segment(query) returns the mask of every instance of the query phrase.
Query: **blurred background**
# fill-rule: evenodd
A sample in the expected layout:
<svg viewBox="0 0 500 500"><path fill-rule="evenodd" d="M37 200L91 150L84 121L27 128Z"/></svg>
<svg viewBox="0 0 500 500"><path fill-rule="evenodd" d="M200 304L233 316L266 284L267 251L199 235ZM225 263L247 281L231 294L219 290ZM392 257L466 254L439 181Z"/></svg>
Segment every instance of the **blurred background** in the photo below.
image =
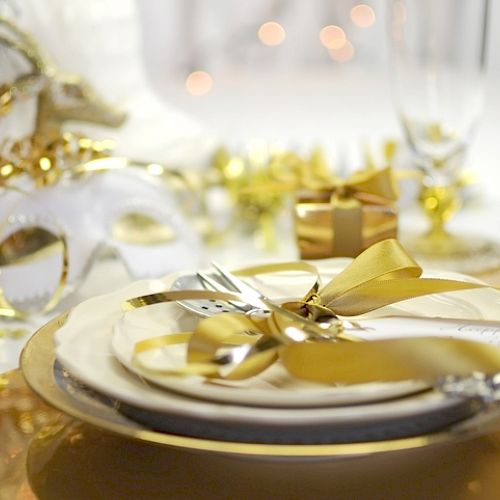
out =
<svg viewBox="0 0 500 500"><path fill-rule="evenodd" d="M377 144L382 138L402 136L391 99L391 86L388 74L390 62L387 38L388 0L377 0L361 3L354 0L259 0L251 2L224 0L200 1L151 0L137 3L143 29L144 59L149 77L156 90L183 109L202 120L208 128L237 143L257 138L288 141L304 145L317 142L331 146L334 154L353 168L359 167L362 141ZM480 121L466 161L483 179L500 180L498 164L500 153L497 118L500 107L499 79L500 67L500 2L492 0L490 7L490 22L484 114ZM484 187L494 197L496 189Z"/></svg>
<svg viewBox="0 0 500 500"><path fill-rule="evenodd" d="M130 119L123 130L113 131L125 154L201 169L214 145L223 143L237 149L253 141L279 142L299 151L319 144L325 149L339 172L361 167L363 150L368 144L376 158L380 153L381 142L387 139L403 139L391 97L390 62L387 38L388 0L372 0L361 3L354 0L257 0L250 2L227 0L85 0L1 0L0 7L36 36L61 68L84 75L109 99L129 110ZM498 199L496 184L500 181L498 127L500 67L500 8L498 0L491 0L485 106L465 162L482 182L481 194L492 200ZM21 116L10 116L0 122L0 135L19 129L18 136L26 132L25 126L12 123L26 120L28 111ZM83 127L83 131L99 139L95 127ZM3 73L13 63L2 54ZM100 137L110 136L109 130L104 130Z"/></svg>
<svg viewBox="0 0 500 500"><path fill-rule="evenodd" d="M145 83L164 98L172 110L180 110L189 117L177 115L176 133L190 134L195 124L200 124L205 132L237 145L254 139L281 140L293 145L326 144L346 163L359 163L359 141L377 141L382 137L397 137L401 135L392 104L388 71L389 59L387 37L388 0L372 0L361 3L354 0L256 0L248 3L229 0L108 0L70 1L3 0L0 4L3 11L12 11L20 23L40 34L48 51L61 66L68 70L83 73L103 92L117 101L130 101ZM500 31L494 28L500 24L500 6L497 0L491 2L488 62L488 80L484 112L468 161L487 175L496 173L495 159L500 153L494 124L496 111L500 105L496 82L500 71Z"/></svg>

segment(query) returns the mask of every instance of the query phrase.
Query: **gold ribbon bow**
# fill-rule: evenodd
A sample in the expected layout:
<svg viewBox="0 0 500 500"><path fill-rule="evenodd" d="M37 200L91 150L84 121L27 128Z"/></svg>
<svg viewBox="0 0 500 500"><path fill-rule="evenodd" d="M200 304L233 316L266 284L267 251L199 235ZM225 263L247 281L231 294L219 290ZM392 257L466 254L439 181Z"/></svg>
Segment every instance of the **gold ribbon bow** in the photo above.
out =
<svg viewBox="0 0 500 500"><path fill-rule="evenodd" d="M388 202L397 200L399 196L399 192L391 167L387 167L379 170L362 170L354 173L345 179L334 177L331 182L326 188L333 190L339 197L353 197L360 200L373 197L381 198L384 202Z"/></svg>
<svg viewBox="0 0 500 500"><path fill-rule="evenodd" d="M416 338L390 339L367 342L343 342L342 339L353 340L340 332L335 321L332 328L323 329L315 320L343 316L355 316L400 301L430 294L487 287L487 285L462 281L421 277L422 270L397 241L392 239L377 243L364 252L325 286L319 289L317 280L303 299L278 305L268 301L272 314L267 317L225 313L202 320L192 333L172 334L145 340L136 344L134 361L140 370L151 371L173 375L194 374L231 379L242 379L258 374L279 358L290 373L297 377L318 382L335 382L350 383L403 380L410 378L433 381L448 375L466 376L478 371L487 374L500 372L500 349L486 344L458 339L442 338ZM201 298L253 302L243 296L198 290L166 292L131 299L124 304L124 311L165 302ZM151 370L142 360L141 353L158 347L188 341L186 367L181 369ZM248 268L235 273L245 276L293 268L310 269L306 263L295 263Z"/></svg>

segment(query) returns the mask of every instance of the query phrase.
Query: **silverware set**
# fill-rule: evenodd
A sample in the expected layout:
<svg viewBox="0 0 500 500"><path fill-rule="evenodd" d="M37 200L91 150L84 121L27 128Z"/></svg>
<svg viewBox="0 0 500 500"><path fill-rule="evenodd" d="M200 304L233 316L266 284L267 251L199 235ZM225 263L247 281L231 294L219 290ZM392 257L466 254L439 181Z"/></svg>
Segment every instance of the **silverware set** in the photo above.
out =
<svg viewBox="0 0 500 500"><path fill-rule="evenodd" d="M258 289L229 271L219 264L212 263L213 272L197 272L195 277L202 288L223 293L236 293L244 298L248 298L249 303L232 301L222 304L214 300L215 307L206 306L206 300L181 301L179 304L199 316L208 317L225 312L241 313L250 317L256 316L265 317L276 311L294 321L292 326L283 329L280 336L275 338L264 337L254 344L244 344L240 346L224 348L216 357L223 371L230 371L239 363L254 355L282 344L305 341L361 341L364 340L344 330L344 323L347 330L365 330L362 326L354 322L344 322L335 317L325 321L316 322L283 308L276 302L262 294ZM469 377L448 377L436 384L435 388L452 397L462 397L481 400L484 404L494 404L500 400L500 375L489 377L482 374L474 374Z"/></svg>
<svg viewBox="0 0 500 500"><path fill-rule="evenodd" d="M293 321L294 326L283 330L283 336L282 341L286 343L306 340L327 341L336 340L343 331L343 323L335 316L319 321L314 321L282 307L276 302L262 294L259 290L230 272L219 264L211 263L216 273L210 274L198 272L196 276L204 288L220 292L235 292L248 299L251 303L230 302L230 305L240 312L250 317L254 316L265 317L275 312Z"/></svg>

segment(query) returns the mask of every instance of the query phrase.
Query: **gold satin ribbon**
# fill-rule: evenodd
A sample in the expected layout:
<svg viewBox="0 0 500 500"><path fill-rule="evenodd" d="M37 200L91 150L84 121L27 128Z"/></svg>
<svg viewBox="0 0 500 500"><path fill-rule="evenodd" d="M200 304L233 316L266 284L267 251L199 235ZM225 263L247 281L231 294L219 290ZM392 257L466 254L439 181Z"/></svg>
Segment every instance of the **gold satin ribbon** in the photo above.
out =
<svg viewBox="0 0 500 500"><path fill-rule="evenodd" d="M386 202L395 201L399 198L399 190L394 178L393 172L391 167L387 167L379 170L362 170L354 173L346 179L341 179L337 177L333 178L330 184L325 186L325 189L330 189L333 191L338 191L340 196L347 197L354 197L361 199L365 196L374 196L382 199Z"/></svg>
<svg viewBox="0 0 500 500"><path fill-rule="evenodd" d="M275 181L261 182L256 186L247 186L240 191L244 193L252 193L263 190L275 190L281 192L302 189L329 191L341 198L349 198L354 197L360 200L377 198L382 203L393 202L399 198L399 191L392 168L388 167L378 170L366 169L355 172L345 179L335 176L325 176L322 170L318 172L303 171L307 164L301 165L290 172L279 172L275 174Z"/></svg>
<svg viewBox="0 0 500 500"><path fill-rule="evenodd" d="M500 349L491 345L458 339L430 338L387 339L368 342L343 342L339 340L354 340L334 327L322 329L321 324L329 317L358 315L399 301L430 294L489 287L485 285L454 280L421 278L422 270L396 240L384 240L367 249L339 274L321 289L317 279L303 299L271 307L272 313L266 318L225 313L202 320L191 334L184 336L167 335L145 340L135 346L134 361L141 369L154 372L141 357L143 352L175 343L188 341L186 368L158 370L171 375L195 374L232 379L242 379L258 374L279 358L292 376L323 383L352 383L414 379L434 382L449 375L470 375L476 371L488 374L500 373ZM262 307L258 302L240 295L205 291L186 290L165 292L131 299L124 304L124 311L169 301L205 298L245 302ZM312 267L305 263L287 263L243 269L234 273L247 276L261 273L282 271L297 266L307 272L312 272ZM311 332L332 333L322 338L307 334Z"/></svg>
<svg viewBox="0 0 500 500"><path fill-rule="evenodd" d="M286 346L280 352L281 361L290 374L298 378L321 383L367 383L376 381L393 382L404 380L420 380L432 383L450 375L465 377L470 376L476 371L490 376L500 371L500 349L487 344L463 339L432 337L421 337L417 338L397 338L354 343L303 343Z"/></svg>

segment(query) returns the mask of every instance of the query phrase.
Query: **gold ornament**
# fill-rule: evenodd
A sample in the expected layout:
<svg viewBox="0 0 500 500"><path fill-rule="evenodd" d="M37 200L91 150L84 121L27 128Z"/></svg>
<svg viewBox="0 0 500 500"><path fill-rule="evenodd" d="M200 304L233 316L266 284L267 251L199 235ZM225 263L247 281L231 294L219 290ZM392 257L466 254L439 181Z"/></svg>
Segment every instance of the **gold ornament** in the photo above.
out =
<svg viewBox="0 0 500 500"><path fill-rule="evenodd" d="M7 33L0 33L0 44L20 55L31 67L29 73L22 76L7 88L3 87L0 91L0 115L10 111L15 100L31 94L36 95L37 103L37 109L36 120L33 135L37 141L48 142L55 140L62 136L64 122L71 120L80 121L113 127L121 126L127 117L125 113L104 101L84 78L78 75L63 72L50 60L30 34L19 28L15 23L4 17L0 17L0 25Z"/></svg>

